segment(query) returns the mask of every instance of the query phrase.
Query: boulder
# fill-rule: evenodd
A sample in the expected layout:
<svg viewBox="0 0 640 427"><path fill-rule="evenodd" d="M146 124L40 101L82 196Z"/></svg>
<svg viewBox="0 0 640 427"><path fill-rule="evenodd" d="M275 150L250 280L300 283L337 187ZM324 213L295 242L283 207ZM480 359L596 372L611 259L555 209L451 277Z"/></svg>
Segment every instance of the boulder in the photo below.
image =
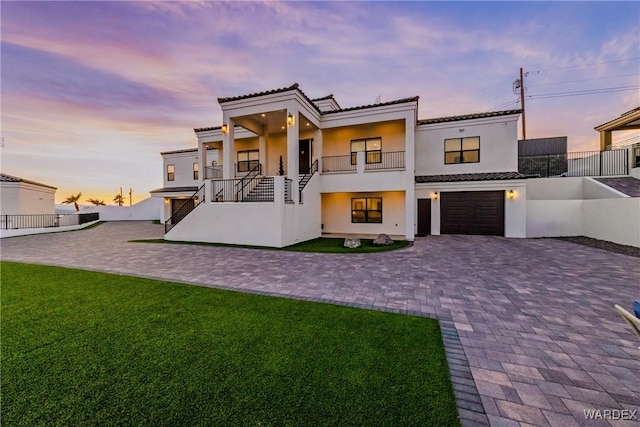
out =
<svg viewBox="0 0 640 427"><path fill-rule="evenodd" d="M359 238L345 238L343 246L349 248L356 248L361 246L361 243Z"/></svg>
<svg viewBox="0 0 640 427"><path fill-rule="evenodd" d="M385 234L381 234L377 236L377 237L373 242L374 247L375 246L380 246L393 245L394 241L387 235Z"/></svg>

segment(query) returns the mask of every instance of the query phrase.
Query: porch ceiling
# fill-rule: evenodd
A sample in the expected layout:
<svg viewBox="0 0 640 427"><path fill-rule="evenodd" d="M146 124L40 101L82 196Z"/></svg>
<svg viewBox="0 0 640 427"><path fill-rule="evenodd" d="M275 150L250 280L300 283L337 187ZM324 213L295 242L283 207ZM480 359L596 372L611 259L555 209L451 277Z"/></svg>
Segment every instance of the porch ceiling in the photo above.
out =
<svg viewBox="0 0 640 427"><path fill-rule="evenodd" d="M278 111L273 111L238 117L234 117L233 121L238 125L258 135L265 134L271 134L286 131L287 122L287 110L276 110ZM302 114L299 114L299 129L316 129L316 126Z"/></svg>

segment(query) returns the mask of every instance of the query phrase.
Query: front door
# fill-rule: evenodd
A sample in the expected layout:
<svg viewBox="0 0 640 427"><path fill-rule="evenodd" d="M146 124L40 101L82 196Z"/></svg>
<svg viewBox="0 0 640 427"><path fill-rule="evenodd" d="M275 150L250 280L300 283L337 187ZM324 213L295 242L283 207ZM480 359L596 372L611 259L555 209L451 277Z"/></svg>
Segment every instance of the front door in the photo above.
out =
<svg viewBox="0 0 640 427"><path fill-rule="evenodd" d="M431 199L418 199L418 214L417 235L422 236L431 235Z"/></svg>
<svg viewBox="0 0 640 427"><path fill-rule="evenodd" d="M311 166L311 147L312 139L306 139L302 140L299 140L299 174L301 175L308 174Z"/></svg>

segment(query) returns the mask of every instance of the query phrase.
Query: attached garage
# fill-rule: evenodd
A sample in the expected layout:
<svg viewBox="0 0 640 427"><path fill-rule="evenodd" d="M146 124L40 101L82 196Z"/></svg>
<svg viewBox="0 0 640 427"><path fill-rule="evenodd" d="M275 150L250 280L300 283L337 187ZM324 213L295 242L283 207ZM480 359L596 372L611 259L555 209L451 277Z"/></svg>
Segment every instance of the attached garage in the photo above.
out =
<svg viewBox="0 0 640 427"><path fill-rule="evenodd" d="M467 192L442 192L440 204L441 227L440 234L494 235L505 236L505 191L469 191Z"/></svg>

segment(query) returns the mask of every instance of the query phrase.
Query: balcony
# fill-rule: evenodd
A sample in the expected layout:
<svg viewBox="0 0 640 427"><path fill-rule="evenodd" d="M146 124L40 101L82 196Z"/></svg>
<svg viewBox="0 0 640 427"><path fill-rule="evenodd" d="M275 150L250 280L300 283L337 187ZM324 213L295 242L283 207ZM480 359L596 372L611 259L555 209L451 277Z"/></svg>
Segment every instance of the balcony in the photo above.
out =
<svg viewBox="0 0 640 427"><path fill-rule="evenodd" d="M405 170L405 151L390 152L370 151L368 152L361 152L340 156L328 156L322 158L322 173L354 173L360 170L358 166L359 162L364 165L363 171L367 172L372 171L401 170Z"/></svg>

